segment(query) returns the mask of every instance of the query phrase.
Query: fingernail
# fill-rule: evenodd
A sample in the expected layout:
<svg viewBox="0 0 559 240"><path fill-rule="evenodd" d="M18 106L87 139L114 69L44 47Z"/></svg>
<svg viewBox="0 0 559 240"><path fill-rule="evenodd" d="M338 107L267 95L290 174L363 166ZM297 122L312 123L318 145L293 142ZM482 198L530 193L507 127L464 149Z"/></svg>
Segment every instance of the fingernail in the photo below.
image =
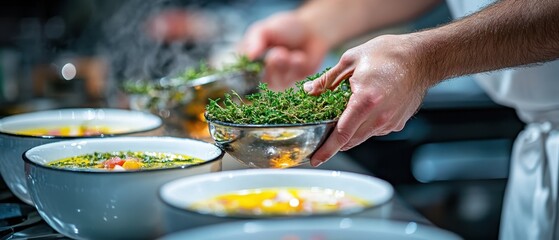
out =
<svg viewBox="0 0 559 240"><path fill-rule="evenodd" d="M309 92L311 92L313 90L313 86L312 82L306 82L303 87L304 89L304 91Z"/></svg>
<svg viewBox="0 0 559 240"><path fill-rule="evenodd" d="M314 161L316 162L311 162L311 165L314 167L318 167L324 163L323 161Z"/></svg>

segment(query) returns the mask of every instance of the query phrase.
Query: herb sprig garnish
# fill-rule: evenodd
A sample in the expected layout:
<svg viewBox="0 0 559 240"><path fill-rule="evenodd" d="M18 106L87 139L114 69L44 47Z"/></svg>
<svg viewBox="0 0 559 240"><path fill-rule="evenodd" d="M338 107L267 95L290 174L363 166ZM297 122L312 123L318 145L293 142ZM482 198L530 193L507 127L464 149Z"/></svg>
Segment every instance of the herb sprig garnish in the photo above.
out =
<svg viewBox="0 0 559 240"><path fill-rule="evenodd" d="M306 93L303 89L303 84L308 81L314 80L328 70L322 72L308 77L307 79L296 83L296 87L280 92L276 92L269 90L267 84L261 83L259 87L260 92L248 95L243 99L238 93L225 94L223 101L220 99L210 99L209 103L206 107L206 117L210 120L215 120L238 124L285 124L312 123L338 119L344 110L351 94L351 90L347 80L341 83L338 87L333 90L327 90L319 96L312 96Z"/></svg>
<svg viewBox="0 0 559 240"><path fill-rule="evenodd" d="M211 67L204 61L200 62L196 67L187 69L173 78L169 82L159 81L140 80L138 81L125 81L122 86L122 89L127 93L132 94L157 95L161 91L175 91L179 87L189 83L190 81L211 75L218 74L223 74L237 72L242 72L250 74L257 74L262 71L263 63L259 61L251 61L246 55L241 55L232 63L219 68ZM172 93L169 95L177 95Z"/></svg>
<svg viewBox="0 0 559 240"><path fill-rule="evenodd" d="M247 56L241 55L232 63L225 65L218 69L210 66L204 61L194 68L190 68L186 70L174 77L163 78L156 81L151 80L125 81L121 87L124 92L131 95L140 96L141 101L139 101L143 108L149 109L153 111L158 111L162 109L168 109L187 102L193 98L195 94L191 91L195 84L200 83L193 83L194 80L211 75L217 75L219 80L229 74L242 74L247 79L252 79L256 80L263 68L263 61L251 61Z"/></svg>

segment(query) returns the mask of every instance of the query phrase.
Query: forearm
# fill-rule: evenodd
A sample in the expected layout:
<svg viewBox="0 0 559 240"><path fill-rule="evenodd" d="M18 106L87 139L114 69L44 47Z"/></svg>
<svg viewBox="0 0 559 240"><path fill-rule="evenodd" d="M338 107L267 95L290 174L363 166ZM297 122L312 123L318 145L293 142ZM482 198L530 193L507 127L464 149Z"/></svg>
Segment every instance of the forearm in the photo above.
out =
<svg viewBox="0 0 559 240"><path fill-rule="evenodd" d="M367 32L410 20L420 15L440 2L440 0L392 0L388 1L384 0L316 0L309 1L295 12L311 30L323 38L329 47L333 47L347 40Z"/></svg>
<svg viewBox="0 0 559 240"><path fill-rule="evenodd" d="M420 69L426 77L425 83L431 85L450 77L463 75L548 61L559 58L559 0L503 0L477 13L442 27L412 34L411 38L416 47Z"/></svg>

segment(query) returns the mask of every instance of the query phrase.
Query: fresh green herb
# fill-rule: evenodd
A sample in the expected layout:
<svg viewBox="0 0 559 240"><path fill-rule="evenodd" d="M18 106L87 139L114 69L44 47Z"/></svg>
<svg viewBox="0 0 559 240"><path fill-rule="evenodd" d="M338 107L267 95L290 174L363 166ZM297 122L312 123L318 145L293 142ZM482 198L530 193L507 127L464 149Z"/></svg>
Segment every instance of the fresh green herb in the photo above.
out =
<svg viewBox="0 0 559 240"><path fill-rule="evenodd" d="M248 95L244 99L236 93L226 94L223 101L220 99L210 99L209 103L206 107L206 117L210 120L216 120L239 124L282 124L311 123L337 119L344 110L351 94L351 90L347 80L341 83L338 87L333 90L327 90L319 96L312 96L306 93L303 89L303 84L308 81L314 80L328 70L307 77L307 79L296 83L296 88L290 88L282 92L275 92L268 89L267 85L262 83L259 86L260 92Z"/></svg>
<svg viewBox="0 0 559 240"><path fill-rule="evenodd" d="M188 95L193 93L186 89L192 87L192 81L204 77L212 75L224 75L230 73L242 73L248 78L255 78L263 70L263 65L261 61L252 61L243 55L239 57L232 63L219 68L210 67L204 60L196 67L187 69L176 76L167 78L159 79L158 81L146 80L132 81L132 80L123 82L122 89L125 93L140 96L145 99L142 105L149 109L160 109L182 103L189 99Z"/></svg>
<svg viewBox="0 0 559 240"><path fill-rule="evenodd" d="M209 66L205 61L201 61L197 67L187 69L168 81L150 81L146 80L134 81L125 81L122 88L126 93L137 94L150 94L150 92L157 91L168 90L170 91L188 83L193 80L215 74L224 74L234 72L257 73L261 72L263 68L262 62L249 60L247 56L241 55L232 63L224 66L220 69Z"/></svg>
<svg viewBox="0 0 559 240"><path fill-rule="evenodd" d="M247 56L242 55L237 57L236 61L231 64L224 66L220 69L213 68L205 62L201 62L199 66L196 68L189 69L179 75L179 79L186 82L203 77L215 74L221 74L241 71L249 73L257 73L261 72L263 67L262 62L258 61L253 61L249 60Z"/></svg>

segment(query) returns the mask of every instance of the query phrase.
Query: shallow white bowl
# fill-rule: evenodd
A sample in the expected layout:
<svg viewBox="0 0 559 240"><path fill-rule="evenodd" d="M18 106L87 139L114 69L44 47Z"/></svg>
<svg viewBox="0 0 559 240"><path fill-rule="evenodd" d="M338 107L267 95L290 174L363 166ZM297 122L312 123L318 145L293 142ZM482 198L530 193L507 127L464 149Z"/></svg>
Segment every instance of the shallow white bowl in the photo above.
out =
<svg viewBox="0 0 559 240"><path fill-rule="evenodd" d="M316 214L308 216L298 216L293 218L334 215L350 215L379 206L389 201L393 195L393 189L391 185L383 180L370 176L355 173L312 169L247 169L245 170L226 171L218 173L206 174L176 180L163 185L159 192L160 199L164 204L165 224L167 232L171 232L206 225L243 219L266 218L266 216L220 216L208 213L202 213L189 208L193 203L211 198L221 194L245 189L279 187L314 187L329 188L343 191L347 194L357 197L372 205L357 211L353 209L339 212L324 214Z"/></svg>
<svg viewBox="0 0 559 240"><path fill-rule="evenodd" d="M221 149L210 143L189 139L165 137L114 137L116 138L86 139L56 142L34 147L24 153L25 169L30 196L41 216L52 228L69 237L80 239L151 239L163 235L162 217L157 199L157 189L164 183L182 177L221 170L221 159L224 153ZM184 167L122 172L73 170L48 167L46 163L63 158L96 152L111 152L114 151L152 151L185 154L205 160L205 162Z"/></svg>
<svg viewBox="0 0 559 240"><path fill-rule="evenodd" d="M31 148L42 144L64 140L75 139L85 139L126 135L159 135L159 129L162 124L162 120L158 117L152 114L136 111L103 108L99 109L85 108L80 108L76 109L66 109L50 110L26 113L11 116L0 119L0 173L9 188L18 198L27 203L32 205L25 182L22 157L23 152ZM71 126L80 125L86 123L93 125L100 125L120 130L120 133L97 136L71 137L45 136L34 136L18 134L20 131L32 128L50 127L59 126Z"/></svg>
<svg viewBox="0 0 559 240"><path fill-rule="evenodd" d="M219 240L223 239L232 240L259 240L263 239L270 240L319 240L336 239L369 240L373 239L378 240L457 240L461 239L458 235L439 228L418 224L414 222L403 222L379 219L336 217L324 217L322 218L300 219L262 220L242 221L229 223L225 223L189 230L181 231L162 237L161 240L180 240L185 239L208 240Z"/></svg>

